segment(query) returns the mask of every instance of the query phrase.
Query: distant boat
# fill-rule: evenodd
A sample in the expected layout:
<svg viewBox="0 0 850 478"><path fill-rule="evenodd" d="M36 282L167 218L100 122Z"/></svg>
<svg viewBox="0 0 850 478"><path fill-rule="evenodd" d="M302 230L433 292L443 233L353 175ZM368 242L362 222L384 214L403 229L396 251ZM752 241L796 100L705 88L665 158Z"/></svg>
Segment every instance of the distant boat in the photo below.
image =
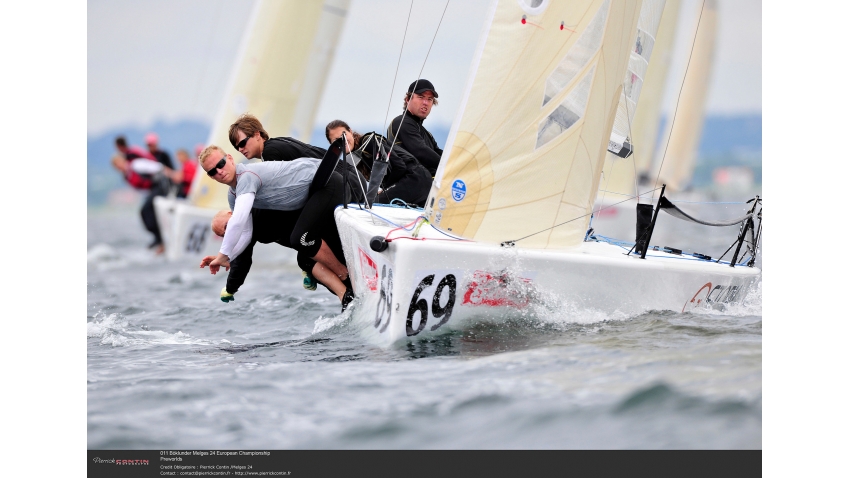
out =
<svg viewBox="0 0 850 478"><path fill-rule="evenodd" d="M680 0L667 0L647 76L631 127L633 135L634 155L624 159L609 153L603 171L595 216L592 225L599 233L620 237L633 235L635 231L635 207L639 200L645 203L651 202L651 195L622 202L660 184L667 184L668 192L683 193L690 186L701 136L709 81L712 69L717 26L717 5L715 0L707 0L691 21L692 31L683 37L693 40L693 48L683 48L678 62L688 66L680 82L667 78L680 8ZM669 115L660 141L658 141L664 91L670 88L682 91L675 106L675 120ZM703 196L689 192L686 197L691 200L700 200Z"/></svg>
<svg viewBox="0 0 850 478"><path fill-rule="evenodd" d="M326 0L322 2L305 2L293 0L259 0L254 7L244 34L226 93L222 100L207 144L215 144L236 158L243 157L230 144L228 136L229 127L240 114L248 112L257 116L271 135L287 135L303 141L309 141L315 116L339 37L347 15L350 0ZM227 201L227 186L217 183L199 169L186 201L162 197L155 200L156 211L166 246L166 256L174 261L188 254L198 257L217 254L223 239L210 231L211 219L217 211L230 208Z"/></svg>
<svg viewBox="0 0 850 478"><path fill-rule="evenodd" d="M576 0L563 2L500 0L490 10L473 64L462 105L449 137L424 211L389 207L339 207L335 213L358 303L354 312L373 319L374 333L380 343L389 344L411 337L439 333L476 318L522 317L541 305L590 309L608 317L633 316L651 310L687 310L693 307L741 302L762 272L753 266L760 230L754 231L761 202L754 201L750 214L727 223L744 225L731 263L670 249L627 254L628 246L586 240L586 234L624 85L623 81L635 44L642 3L611 0ZM689 217L662 199L658 207L683 219Z"/></svg>

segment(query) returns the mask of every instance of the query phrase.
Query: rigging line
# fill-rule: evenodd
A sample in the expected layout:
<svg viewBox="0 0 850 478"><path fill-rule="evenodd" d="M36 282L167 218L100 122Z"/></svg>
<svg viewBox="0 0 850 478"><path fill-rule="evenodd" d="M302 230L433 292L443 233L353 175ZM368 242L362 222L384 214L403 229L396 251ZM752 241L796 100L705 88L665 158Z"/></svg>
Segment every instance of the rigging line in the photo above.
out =
<svg viewBox="0 0 850 478"><path fill-rule="evenodd" d="M633 199L639 196L633 196L626 199L601 208L597 210L590 213L585 214L547 228L515 240L504 241L503 244L508 243L514 243L525 239L541 233L568 223L588 216L589 215L597 213L602 210L610 208L622 203ZM642 193L643 194L651 193L660 188L656 188L656 189Z"/></svg>
<svg viewBox="0 0 850 478"><path fill-rule="evenodd" d="M723 205L743 205L748 203L743 201L727 202L700 201L689 201L676 199L669 196L665 196L672 202L677 204L679 203L700 204ZM614 195L623 196L628 196L628 194L613 192L615 191L606 191L606 192ZM634 198L636 196L630 196L630 198Z"/></svg>
<svg viewBox="0 0 850 478"><path fill-rule="evenodd" d="M662 158L661 164L659 167L655 183L656 189L663 166L664 161L666 158L666 154L670 139L672 136L673 128L678 110L678 106L686 79L687 79L687 74L697 38L702 15L704 11L705 4L705 0L703 0L697 24L697 28L695 30L691 49L680 89L679 95L677 97L676 105L670 128L670 133L667 137L667 140ZM654 204L654 193L651 201Z"/></svg>
<svg viewBox="0 0 850 478"><path fill-rule="evenodd" d="M354 173L357 179L358 184L363 192L364 200L368 209L368 199L366 196L366 192L363 185L355 163L352 157L352 153L348 145L347 139L345 137L345 132L343 132L343 138L345 145L344 152L347 148L348 152L348 159L352 162L350 163L354 169ZM343 164L347 163L344 159ZM343 153L344 157L346 155ZM345 167L347 168L347 164ZM358 203L359 206L359 200Z"/></svg>
<svg viewBox="0 0 850 478"><path fill-rule="evenodd" d="M636 164L636 147L634 143L631 121L628 104L629 100L626 96L624 90L623 95L626 101L625 102L626 113L628 124L628 128L629 134L627 138L631 140L632 152L632 161L634 174L633 175L634 187L634 191L638 196L638 203L640 203L640 197L638 189L637 181Z"/></svg>
<svg viewBox="0 0 850 478"><path fill-rule="evenodd" d="M382 131L385 135L387 127L387 122L392 102L393 94L402 55L405 41L413 6L413 0L411 2L402 42L401 48L398 59L390 95L390 100L389 100Z"/></svg>
<svg viewBox="0 0 850 478"><path fill-rule="evenodd" d="M446 5L442 14L436 30L419 73L413 87L414 93L419 80L423 71L434 42L438 33L446 11L449 4L451 0L447 0ZM388 159L396 142L395 140L400 130L406 116L403 112L399 125L393 137L393 141L389 151L387 155ZM407 110L405 104L405 113Z"/></svg>

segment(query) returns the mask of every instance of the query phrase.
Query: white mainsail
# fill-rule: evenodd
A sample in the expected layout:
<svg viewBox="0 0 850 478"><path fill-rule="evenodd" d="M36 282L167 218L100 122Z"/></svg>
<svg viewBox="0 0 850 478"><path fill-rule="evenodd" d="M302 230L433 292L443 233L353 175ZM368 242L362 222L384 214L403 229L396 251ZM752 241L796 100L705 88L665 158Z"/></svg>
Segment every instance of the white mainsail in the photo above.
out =
<svg viewBox="0 0 850 478"><path fill-rule="evenodd" d="M236 157L241 157L231 146L228 137L228 128L239 115L246 112L255 115L272 136L292 135L303 140L308 140L311 132L316 110L348 8L349 0L326 0L322 2L305 2L294 0L259 0L254 7L227 90L219 109L208 143L217 145ZM189 198L190 203L197 207L219 209L227 208L226 187L214 181L201 172L195 176Z"/></svg>
<svg viewBox="0 0 850 478"><path fill-rule="evenodd" d="M658 185L665 183L669 191L681 191L689 185L694 169L697 151L702 133L705 105L712 67L717 28L717 0L705 0L702 11L698 10L694 20L695 38L689 64L683 83L680 100L675 112L675 122L670 115L659 153L665 157L657 159L655 168L651 175L652 179L659 176Z"/></svg>
<svg viewBox="0 0 850 478"><path fill-rule="evenodd" d="M646 17L650 17L646 23L655 24L658 30L651 48L652 57L645 74L640 91L640 100L636 106L630 105L628 111L633 115L624 135L629 137L633 152L627 159L608 153L605 164L601 189L614 194L610 199L617 201L639 194L636 190L636 175L648 170L651 164L656 145L660 120L661 110L672 54L681 3L680 0L665 0L662 12L658 8L658 0L645 0L641 12L641 18L638 25L638 39L641 38L641 30L647 31L646 27L642 28ZM625 95L622 95L615 127L616 134L618 122L622 123L621 119L621 110L626 110ZM661 14L659 25L650 14ZM630 72L627 72L626 82L630 79ZM600 192L600 196L606 193Z"/></svg>
<svg viewBox="0 0 850 478"><path fill-rule="evenodd" d="M557 249L581 244L595 198L627 66L642 3L611 0L578 0L563 2L502 0L495 4L482 39L462 107L452 129L427 203L426 218L442 231L479 241L496 243L534 233L573 219L579 219L522 241L523 247Z"/></svg>

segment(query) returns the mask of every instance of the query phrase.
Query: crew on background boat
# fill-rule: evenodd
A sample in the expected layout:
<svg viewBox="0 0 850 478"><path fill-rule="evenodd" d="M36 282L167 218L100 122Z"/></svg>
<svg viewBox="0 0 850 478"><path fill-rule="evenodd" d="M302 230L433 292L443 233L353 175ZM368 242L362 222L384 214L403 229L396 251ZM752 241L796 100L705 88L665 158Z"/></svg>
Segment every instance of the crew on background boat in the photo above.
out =
<svg viewBox="0 0 850 478"><path fill-rule="evenodd" d="M303 210L285 211L253 208L245 228L251 230L251 241L245 249L230 261L230 266L226 286L222 289L220 297L222 301L229 302L244 282L251 268L254 245L258 242L265 244L276 243L285 247L295 249L290 241L294 226ZM332 272L321 264L310 259L305 253L300 251L297 255L297 262L304 275L303 282L304 289L315 290L317 284L322 283L316 276L321 277L327 280L332 280L334 276ZM224 236L228 222L232 216L232 211L223 210L218 212L212 220L211 228L214 233L220 236ZM201 263L201 267L208 265L214 260L216 256L205 256ZM342 251L332 249L336 257L344 261ZM335 241L326 241L333 244Z"/></svg>
<svg viewBox="0 0 850 478"><path fill-rule="evenodd" d="M429 115L432 107L438 104L438 95L432 83L425 79L420 79L410 84L404 98L404 113L394 118L387 130L387 137L411 153L434 177L443 151L439 148L435 139L423 126L423 122Z"/></svg>
<svg viewBox="0 0 850 478"><path fill-rule="evenodd" d="M258 158L264 161L289 161L299 158L322 158L327 151L323 148L304 143L293 138L287 137L270 138L260 122L255 116L248 114L243 114L229 128L229 139L233 147L247 158L252 159ZM348 182L352 190L359 191L365 188L365 178L359 174L353 165L340 162L335 168Z"/></svg>
<svg viewBox="0 0 850 478"><path fill-rule="evenodd" d="M216 273L222 265L229 270L231 257L236 257L250 244L252 237L249 219L252 208L288 211L303 209L293 227L289 240L295 249L321 264L332 272L329 278L321 277L320 281L340 298L344 310L354 297L348 281L348 270L344 263L344 256L335 254L333 249L342 250L334 216L334 208L343 201L344 181L341 175L332 169L328 169L328 175L320 180L318 189L310 196L310 188L321 162L313 158L298 158L291 161L275 161L247 164L235 164L232 157L213 144L202 152L199 161L205 172L216 181L229 186L228 199L233 214L228 222L221 248L217 256L208 262L202 262L201 267L209 265L212 273Z"/></svg>
<svg viewBox="0 0 850 478"><path fill-rule="evenodd" d="M166 165L148 149L148 151L136 146L129 146L124 136L118 136L115 141L118 154L112 158L111 162L114 168L121 172L127 182L136 189L150 191L143 204L140 213L145 228L154 235L154 240L149 246L158 254L164 253L164 247L153 204L154 197L168 194L171 184L170 176L174 173L169 166L171 161Z"/></svg>
<svg viewBox="0 0 850 478"><path fill-rule="evenodd" d="M197 163L190 158L187 150L181 148L176 151L176 155L178 162L181 166L181 170L175 170L171 178L173 183L178 184L177 198L186 198L190 190L193 179L197 169Z"/></svg>
<svg viewBox="0 0 850 478"><path fill-rule="evenodd" d="M408 204L423 207L430 191L432 176L411 154L399 145L395 145L392 149L387 170L375 201L377 203L389 203L394 199L400 199ZM385 138L374 133L368 133L364 136L352 130L348 124L341 120L333 120L326 127L325 136L331 144L345 133L349 151L351 151L358 168L368 180L374 160L380 147L385 155L390 152L390 144Z"/></svg>

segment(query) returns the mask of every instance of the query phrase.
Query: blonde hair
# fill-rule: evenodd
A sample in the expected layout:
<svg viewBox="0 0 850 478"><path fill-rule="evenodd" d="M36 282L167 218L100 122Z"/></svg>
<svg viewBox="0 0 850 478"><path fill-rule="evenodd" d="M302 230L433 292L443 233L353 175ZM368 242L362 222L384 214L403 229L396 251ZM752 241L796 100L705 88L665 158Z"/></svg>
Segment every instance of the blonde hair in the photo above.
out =
<svg viewBox="0 0 850 478"><path fill-rule="evenodd" d="M199 156L198 160L202 167L205 159L214 151L220 151L226 157L226 153L221 148L215 145L210 145L203 150Z"/></svg>

